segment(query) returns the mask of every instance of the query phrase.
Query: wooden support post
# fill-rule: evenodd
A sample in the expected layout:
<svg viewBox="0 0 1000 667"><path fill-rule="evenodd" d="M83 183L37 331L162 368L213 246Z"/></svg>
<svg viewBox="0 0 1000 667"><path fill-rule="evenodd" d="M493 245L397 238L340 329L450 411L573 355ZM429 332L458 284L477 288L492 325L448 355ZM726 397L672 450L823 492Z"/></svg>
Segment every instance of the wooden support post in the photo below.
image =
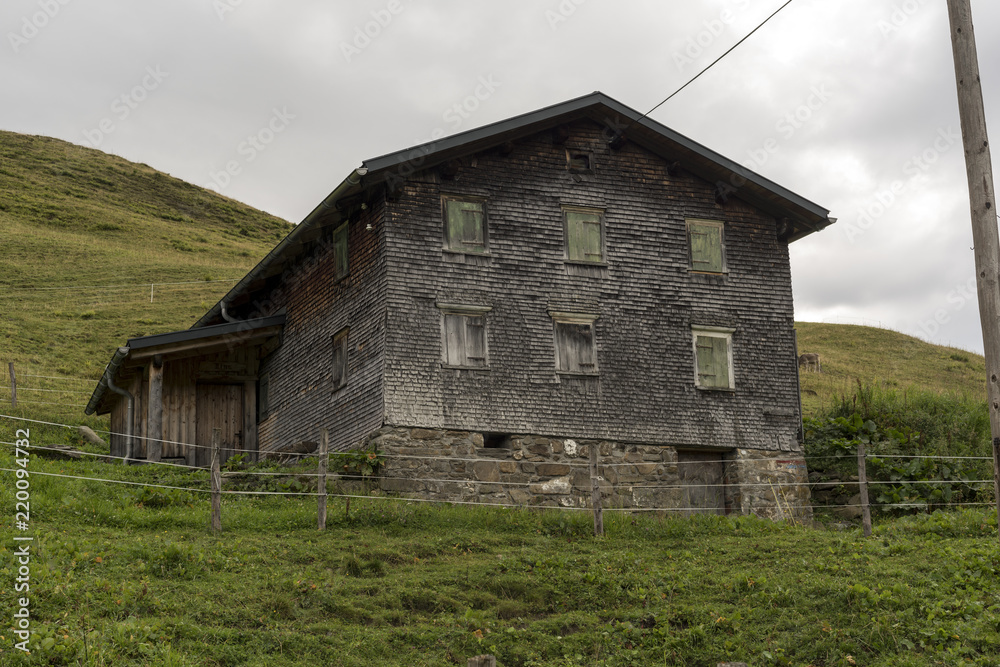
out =
<svg viewBox="0 0 1000 667"><path fill-rule="evenodd" d="M792 332L793 342L793 348L795 357L794 361L796 372L796 390L798 413L798 431L797 436L799 444L804 444L804 426L802 408L800 370L798 360L799 356L797 340L797 331L793 328Z"/></svg>
<svg viewBox="0 0 1000 667"><path fill-rule="evenodd" d="M17 388L15 371L14 366L14 362L9 362L9 371L11 387L11 397L12 407L16 409L17 407Z"/></svg>
<svg viewBox="0 0 1000 667"><path fill-rule="evenodd" d="M318 530L325 530L327 518L327 480L328 458L328 429L324 428L322 430L319 451L318 476L317 480L319 496L318 501Z"/></svg>
<svg viewBox="0 0 1000 667"><path fill-rule="evenodd" d="M598 468L599 444L595 443L590 445L590 472L592 496L592 504L594 516L594 533L596 537L604 534L603 519L603 513L601 501L601 494L600 479Z"/></svg>
<svg viewBox="0 0 1000 667"><path fill-rule="evenodd" d="M866 469L866 456L865 445L859 441L857 448L858 473L859 481L859 492L862 509L863 528L865 537L870 537L872 532L872 527L867 478Z"/></svg>
<svg viewBox="0 0 1000 667"><path fill-rule="evenodd" d="M954 59L960 116L968 180L979 308L984 344L987 380L987 393L993 448L996 511L998 518L998 538L1000 538L1000 237L998 233L992 169L970 0L947 0Z"/></svg>
<svg viewBox="0 0 1000 667"><path fill-rule="evenodd" d="M149 367L149 377L147 419L147 438L146 459L153 462L159 462L162 456L163 392L163 361L161 356L157 355L153 359Z"/></svg>
<svg viewBox="0 0 1000 667"><path fill-rule="evenodd" d="M497 667L496 657L492 655L480 655L468 659L467 663L467 667Z"/></svg>
<svg viewBox="0 0 1000 667"><path fill-rule="evenodd" d="M211 470L211 528L214 533L220 533L222 529L221 516L221 472L220 468L221 454L220 448L221 432L221 428L214 428L212 439Z"/></svg>

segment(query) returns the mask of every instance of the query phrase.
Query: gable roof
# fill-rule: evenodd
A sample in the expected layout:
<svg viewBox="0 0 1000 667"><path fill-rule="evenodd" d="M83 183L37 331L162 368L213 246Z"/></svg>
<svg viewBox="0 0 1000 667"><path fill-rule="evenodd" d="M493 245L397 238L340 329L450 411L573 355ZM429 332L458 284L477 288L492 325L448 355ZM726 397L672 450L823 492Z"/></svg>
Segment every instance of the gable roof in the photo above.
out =
<svg viewBox="0 0 1000 667"><path fill-rule="evenodd" d="M339 185L211 309L191 327L202 327L221 320L224 306L264 286L264 281L278 275L297 261L328 228L342 223L352 205L360 204L364 191L380 187L392 188L413 173L581 119L589 119L605 126L613 146L622 141L634 142L670 162L677 162L685 170L712 183L720 184L733 195L787 223L786 239L791 242L824 228L833 222L828 210L628 107L598 91L571 100L389 154L367 160Z"/></svg>

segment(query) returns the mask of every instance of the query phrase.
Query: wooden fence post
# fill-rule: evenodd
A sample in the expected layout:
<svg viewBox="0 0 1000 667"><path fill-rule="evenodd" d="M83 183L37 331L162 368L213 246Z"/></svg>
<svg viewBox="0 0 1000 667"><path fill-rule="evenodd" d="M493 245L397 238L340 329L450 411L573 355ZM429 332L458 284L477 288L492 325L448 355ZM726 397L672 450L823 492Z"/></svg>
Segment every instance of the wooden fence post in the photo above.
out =
<svg viewBox="0 0 1000 667"><path fill-rule="evenodd" d="M599 443L592 443L590 446L590 471L592 498L592 502L594 517L594 533L596 537L604 534L603 519L603 512L601 502L601 492L600 483L601 479L598 474L598 467Z"/></svg>
<svg viewBox="0 0 1000 667"><path fill-rule="evenodd" d="M222 529L221 516L221 485L220 452L221 428L214 428L212 439L211 476L211 528L214 533L220 533Z"/></svg>
<svg viewBox="0 0 1000 667"><path fill-rule="evenodd" d="M11 398L13 408L17 409L17 391L16 378L14 366L14 362L9 362L9 371L12 395Z"/></svg>
<svg viewBox="0 0 1000 667"><path fill-rule="evenodd" d="M325 530L327 518L327 480L328 458L328 429L324 428L322 430L319 451L318 478L318 489L319 493L318 504L318 530Z"/></svg>
<svg viewBox="0 0 1000 667"><path fill-rule="evenodd" d="M864 535L870 538L872 531L872 526L869 500L868 485L866 471L866 458L865 447L863 443L859 442L857 448L859 491L862 510Z"/></svg>

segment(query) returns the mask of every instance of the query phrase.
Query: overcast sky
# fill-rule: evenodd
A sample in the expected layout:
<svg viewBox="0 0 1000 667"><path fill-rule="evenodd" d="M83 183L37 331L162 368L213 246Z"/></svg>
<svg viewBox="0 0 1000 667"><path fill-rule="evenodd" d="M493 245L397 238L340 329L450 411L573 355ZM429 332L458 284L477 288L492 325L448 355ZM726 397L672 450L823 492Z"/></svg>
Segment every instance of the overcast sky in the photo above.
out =
<svg viewBox="0 0 1000 667"><path fill-rule="evenodd" d="M361 161L428 140L436 133L452 134L599 90L645 113L757 25L784 0L507 0L503 3L448 0L270 0L5 0L0 7L5 42L0 47L0 129L59 138L122 155L298 223ZM875 324L981 352L968 199L945 0L796 0L750 38L651 117L829 209L840 222L791 246L797 320ZM1000 2L972 0L989 129L1000 134Z"/></svg>

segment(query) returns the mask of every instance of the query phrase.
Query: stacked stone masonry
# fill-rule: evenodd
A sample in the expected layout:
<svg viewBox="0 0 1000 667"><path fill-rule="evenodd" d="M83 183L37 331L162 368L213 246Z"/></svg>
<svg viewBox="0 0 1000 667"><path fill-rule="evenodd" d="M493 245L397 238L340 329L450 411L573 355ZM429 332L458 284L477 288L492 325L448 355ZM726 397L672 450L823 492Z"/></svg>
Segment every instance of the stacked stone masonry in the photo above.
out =
<svg viewBox="0 0 1000 667"><path fill-rule="evenodd" d="M484 434L478 432L386 427L372 433L366 445L383 453L386 463L377 484L382 491L403 496L450 502L489 503L522 507L590 508L591 504L590 448L599 447L599 473L603 507L645 511L660 510L667 514L716 513L752 514L773 519L807 520L811 518L807 472L801 452L778 456L754 450L721 450L709 452L725 468L720 507L692 507L691 502L701 494L688 494L679 468L683 466L675 447L513 434L504 440L504 447L486 448Z"/></svg>

